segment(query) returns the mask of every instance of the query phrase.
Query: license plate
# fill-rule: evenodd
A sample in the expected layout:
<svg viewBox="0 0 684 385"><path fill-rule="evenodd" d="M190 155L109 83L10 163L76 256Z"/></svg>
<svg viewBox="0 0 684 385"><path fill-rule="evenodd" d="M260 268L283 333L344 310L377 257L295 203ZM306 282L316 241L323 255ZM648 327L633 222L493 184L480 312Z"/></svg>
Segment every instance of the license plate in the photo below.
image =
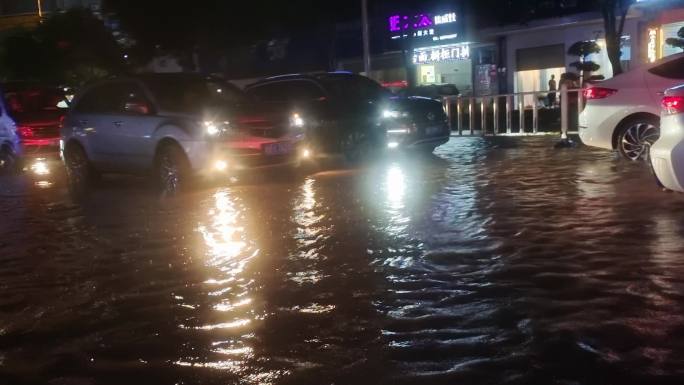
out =
<svg viewBox="0 0 684 385"><path fill-rule="evenodd" d="M265 154L270 156L275 155L284 155L289 154L293 151L293 147L292 143L288 142L278 142L280 143L264 144L263 146L263 150Z"/></svg>
<svg viewBox="0 0 684 385"><path fill-rule="evenodd" d="M433 135L441 132L442 131L442 127L438 126L433 126L431 127L427 127L426 130L426 135Z"/></svg>

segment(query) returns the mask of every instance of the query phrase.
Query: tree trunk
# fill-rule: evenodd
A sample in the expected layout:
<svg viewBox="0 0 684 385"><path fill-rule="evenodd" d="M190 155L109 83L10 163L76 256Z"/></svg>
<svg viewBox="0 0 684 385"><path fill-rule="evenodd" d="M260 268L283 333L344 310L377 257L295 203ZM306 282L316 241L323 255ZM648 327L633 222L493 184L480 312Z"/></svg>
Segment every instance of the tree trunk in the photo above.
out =
<svg viewBox="0 0 684 385"><path fill-rule="evenodd" d="M619 0L604 0L602 6L602 12L604 23L606 45L606 49L608 57L613 69L613 76L623 73L621 62L621 45L624 26L629 9L629 2L622 2ZM618 9L618 4L620 13L619 24L618 17L616 13Z"/></svg>

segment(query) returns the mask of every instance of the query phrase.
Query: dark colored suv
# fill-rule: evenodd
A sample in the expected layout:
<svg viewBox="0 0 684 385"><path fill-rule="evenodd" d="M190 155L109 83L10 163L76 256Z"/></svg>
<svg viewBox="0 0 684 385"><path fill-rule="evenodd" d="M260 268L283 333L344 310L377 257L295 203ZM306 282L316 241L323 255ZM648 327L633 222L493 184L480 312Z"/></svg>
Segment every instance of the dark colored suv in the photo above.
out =
<svg viewBox="0 0 684 385"><path fill-rule="evenodd" d="M431 152L438 146L447 142L450 134L445 113L440 102L420 97L395 97L379 84L369 78L344 72L302 75L298 74L273 77L265 79L247 87L245 92L265 108L275 111L282 109L298 111L306 129L307 139L315 154L343 154L350 159L358 158L364 151L376 151L380 149L418 149Z"/></svg>

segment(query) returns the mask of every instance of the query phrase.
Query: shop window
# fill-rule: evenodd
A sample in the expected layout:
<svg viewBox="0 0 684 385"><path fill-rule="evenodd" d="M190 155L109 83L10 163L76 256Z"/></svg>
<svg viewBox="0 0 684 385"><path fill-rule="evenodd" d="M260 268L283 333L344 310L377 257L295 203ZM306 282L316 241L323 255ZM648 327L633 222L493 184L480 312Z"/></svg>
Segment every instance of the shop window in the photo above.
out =
<svg viewBox="0 0 684 385"><path fill-rule="evenodd" d="M602 50L597 54L592 54L587 57L587 60L594 62L600 66L599 70L591 74L594 75L602 75L606 79L613 77L613 68L608 56L605 39L598 39L596 42ZM621 44L621 62L623 70L627 71L629 68L629 64L631 60L631 38L628 36L623 36Z"/></svg>
<svg viewBox="0 0 684 385"><path fill-rule="evenodd" d="M435 68L435 66L431 65L423 65L421 66L420 67L420 82L423 84L431 84L436 83Z"/></svg>
<svg viewBox="0 0 684 385"><path fill-rule="evenodd" d="M678 22L676 23L666 24L662 26L662 39L661 37L662 45L662 57L665 57L682 52L681 48L674 47L664 42L669 38L677 38L678 31L682 28L684 28L684 22Z"/></svg>
<svg viewBox="0 0 684 385"><path fill-rule="evenodd" d="M472 81L472 60L455 60L451 61L438 62L433 64L427 64L417 65L416 73L418 85L445 84L449 84L453 85L460 90L463 95L471 95L473 90Z"/></svg>
<svg viewBox="0 0 684 385"><path fill-rule="evenodd" d="M547 96L549 92L548 84L553 74L558 88L561 74L567 71L563 67L558 67L554 68L550 68L535 70L519 71L514 74L514 93L529 92L540 92L536 95L524 95L524 103L525 107L531 107L536 103L539 105L546 105ZM519 99L516 97L516 106L519 105Z"/></svg>

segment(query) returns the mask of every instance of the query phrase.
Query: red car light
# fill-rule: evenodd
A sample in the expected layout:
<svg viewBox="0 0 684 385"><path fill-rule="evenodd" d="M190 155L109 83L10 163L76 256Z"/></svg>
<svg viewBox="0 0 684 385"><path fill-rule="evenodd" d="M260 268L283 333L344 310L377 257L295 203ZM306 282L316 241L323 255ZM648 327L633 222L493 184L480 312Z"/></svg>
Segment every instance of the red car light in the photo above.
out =
<svg viewBox="0 0 684 385"><path fill-rule="evenodd" d="M20 126L17 128L17 132L21 139L29 139L34 137L34 132L32 127L26 126Z"/></svg>
<svg viewBox="0 0 684 385"><path fill-rule="evenodd" d="M684 97L680 96L665 96L662 100L662 106L663 112L667 115L672 115L682 113L684 112Z"/></svg>
<svg viewBox="0 0 684 385"><path fill-rule="evenodd" d="M583 91L584 98L587 100L602 99L606 98L616 93L618 90L602 87L590 87Z"/></svg>

